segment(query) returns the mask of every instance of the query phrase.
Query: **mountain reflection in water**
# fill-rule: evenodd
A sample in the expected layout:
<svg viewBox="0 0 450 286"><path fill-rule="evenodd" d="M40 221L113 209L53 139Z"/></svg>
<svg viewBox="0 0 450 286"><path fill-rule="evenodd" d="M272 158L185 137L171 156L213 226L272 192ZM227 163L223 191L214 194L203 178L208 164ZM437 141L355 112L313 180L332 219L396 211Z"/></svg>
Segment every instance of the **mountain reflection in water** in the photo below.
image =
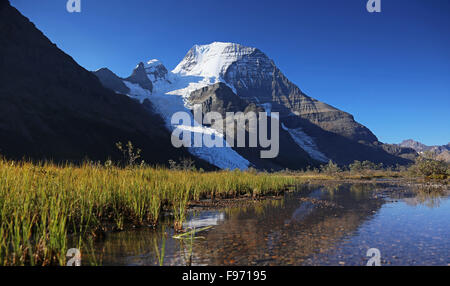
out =
<svg viewBox="0 0 450 286"><path fill-rule="evenodd" d="M190 214L184 226L198 228L212 225L211 229L200 234L205 239L195 239L192 243L192 265L365 265L368 259L365 254L369 248L378 248L381 252L383 265L448 265L450 254L450 223L448 219L450 212L449 190L429 192L413 190L409 187L395 186L386 183L378 184L336 184L321 186L308 184L297 186L294 192L287 193L282 198L272 199L220 210L197 211ZM93 257L103 265L158 265L157 253L165 242L164 265L186 265L189 256L190 242L172 239L173 231L167 226L164 233L160 230L144 229L108 234L104 240L95 244L93 253L84 257L89 261Z"/></svg>

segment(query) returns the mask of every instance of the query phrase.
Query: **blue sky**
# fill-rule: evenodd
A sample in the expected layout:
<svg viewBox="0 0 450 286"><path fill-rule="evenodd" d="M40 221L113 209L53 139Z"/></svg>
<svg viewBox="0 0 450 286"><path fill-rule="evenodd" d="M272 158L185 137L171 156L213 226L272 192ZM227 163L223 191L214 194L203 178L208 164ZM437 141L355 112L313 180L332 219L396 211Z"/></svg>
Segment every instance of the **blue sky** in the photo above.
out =
<svg viewBox="0 0 450 286"><path fill-rule="evenodd" d="M383 12L370 14L366 9L366 0L238 0L153 0L149 1L139 0L82 0L82 12L70 14L65 9L67 0L11 0L12 5L16 7L65 52L69 54L82 66L90 70L107 67L121 76L127 76L138 62L156 58L162 60L169 69L173 69L194 44L205 44L215 41L235 42L259 48L275 61L279 68L308 95L353 114L357 120L371 129L383 142L397 143L405 139L413 138L429 145L449 143L450 137L450 0L381 0Z"/></svg>

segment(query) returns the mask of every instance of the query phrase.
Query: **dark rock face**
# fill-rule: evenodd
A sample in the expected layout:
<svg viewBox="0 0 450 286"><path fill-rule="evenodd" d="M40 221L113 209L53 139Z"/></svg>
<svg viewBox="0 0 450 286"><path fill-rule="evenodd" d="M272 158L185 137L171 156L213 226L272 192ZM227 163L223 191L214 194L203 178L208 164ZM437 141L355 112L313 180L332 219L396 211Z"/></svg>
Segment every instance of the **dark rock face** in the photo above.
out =
<svg viewBox="0 0 450 286"><path fill-rule="evenodd" d="M131 75L127 78L124 80L128 81L132 83L138 84L144 89L148 89L151 93L153 90L153 85L151 81L148 77L143 63L141 62L133 71Z"/></svg>
<svg viewBox="0 0 450 286"><path fill-rule="evenodd" d="M407 159L413 161L418 157L418 154L414 149L406 147L402 147L397 145L391 144L382 144L382 148L387 152L390 154Z"/></svg>
<svg viewBox="0 0 450 286"><path fill-rule="evenodd" d="M294 128L301 127L305 133L312 137L315 141L319 150L323 153L330 159L339 164L343 165L347 165L354 162L356 160L362 161L367 160L376 163L382 163L386 165L391 165L400 164L405 165L411 163L410 160L396 156L385 151L382 147L382 143L370 144L362 141L358 142L336 133L325 130L312 123L308 120L292 116L284 119L284 124L289 128Z"/></svg>
<svg viewBox="0 0 450 286"><path fill-rule="evenodd" d="M252 111L256 113L261 112L265 112L263 108L242 98L238 96L225 84L220 82L203 88L192 92L189 101L192 105L197 104L202 104L203 112L209 112L213 111L218 112L224 117L226 116L226 112L242 112L246 113Z"/></svg>
<svg viewBox="0 0 450 286"><path fill-rule="evenodd" d="M286 77L266 55L257 49L255 51L232 64L227 70L224 78L226 82L232 85L236 88L238 95L252 102L271 103L273 112L280 112L281 119L288 116L296 116L305 119L327 131L335 133L356 141L363 141L371 143L378 140L374 134L368 129L354 120L353 116L324 103L314 99L304 94L296 85L289 81Z"/></svg>
<svg viewBox="0 0 450 286"><path fill-rule="evenodd" d="M176 159L189 156L185 149L174 149L170 142L170 134L166 130L160 117L150 112L151 105L142 105L124 95L116 94L103 86L95 75L81 67L69 56L60 50L45 37L33 24L6 1L0 1L0 77L2 81L0 88L0 153L9 158L53 159L57 161L80 161L87 157L93 160L117 159L119 155L114 144L120 141L125 142L130 141L143 150L143 159L149 163L165 164L170 159Z"/></svg>
<svg viewBox="0 0 450 286"><path fill-rule="evenodd" d="M93 72L97 77L98 77L100 81L104 86L109 88L118 93L125 94L129 94L130 90L123 82L122 79L115 74L107 68L103 68Z"/></svg>

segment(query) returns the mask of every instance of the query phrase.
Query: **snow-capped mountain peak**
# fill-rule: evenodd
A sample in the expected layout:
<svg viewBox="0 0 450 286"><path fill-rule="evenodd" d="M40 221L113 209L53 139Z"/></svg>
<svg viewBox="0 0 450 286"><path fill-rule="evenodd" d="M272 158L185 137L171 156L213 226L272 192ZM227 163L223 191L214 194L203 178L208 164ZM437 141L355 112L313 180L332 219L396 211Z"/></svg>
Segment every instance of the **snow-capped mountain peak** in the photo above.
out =
<svg viewBox="0 0 450 286"><path fill-rule="evenodd" d="M151 81L155 84L159 82L165 82L170 83L169 74L169 72L161 61L156 59L153 59L144 64L144 68L147 75Z"/></svg>
<svg viewBox="0 0 450 286"><path fill-rule="evenodd" d="M214 42L207 45L196 45L192 48L190 50L179 64L173 71L173 73L189 76L196 76L209 77L222 78L231 64L256 51L256 48L246 47L236 43Z"/></svg>

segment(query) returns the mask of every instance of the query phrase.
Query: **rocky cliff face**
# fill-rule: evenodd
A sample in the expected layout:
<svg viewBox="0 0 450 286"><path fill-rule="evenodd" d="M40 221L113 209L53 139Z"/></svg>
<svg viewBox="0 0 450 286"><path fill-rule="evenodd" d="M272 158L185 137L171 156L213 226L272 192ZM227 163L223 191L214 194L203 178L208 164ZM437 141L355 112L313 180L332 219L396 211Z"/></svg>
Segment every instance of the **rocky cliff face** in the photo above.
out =
<svg viewBox="0 0 450 286"><path fill-rule="evenodd" d="M384 150L390 154L406 159L411 160L412 163L419 155L414 149L406 147L399 146L394 144L383 144L381 145Z"/></svg>
<svg viewBox="0 0 450 286"><path fill-rule="evenodd" d="M33 24L6 1L0 1L0 77L3 81L0 85L0 153L9 158L53 159L59 161L80 161L87 157L94 160L118 159L120 155L116 150L115 143L131 141L143 151L143 159L149 163L166 164L169 159L176 159L189 156L185 149L174 149L170 142L170 133L166 130L160 117L153 112L151 104L147 101L141 104L124 95L117 94L103 86L97 77L77 64L74 60L59 49L44 36ZM106 70L101 71L117 91L125 91L124 87Z"/></svg>
<svg viewBox="0 0 450 286"><path fill-rule="evenodd" d="M397 146L409 148L416 150L418 152L423 152L427 151L431 149L431 147L416 141L409 139L410 140L405 140L399 144Z"/></svg>
<svg viewBox="0 0 450 286"><path fill-rule="evenodd" d="M165 66L158 60L154 59L149 61L144 65L145 71L149 79L154 83L166 83L170 84L171 82L168 75L169 73Z"/></svg>
<svg viewBox="0 0 450 286"><path fill-rule="evenodd" d="M144 63L140 62L138 65L133 71L131 75L127 78L125 80L132 83L137 84L142 88L148 90L152 93L153 88L153 84L152 82L147 75Z"/></svg>
<svg viewBox="0 0 450 286"><path fill-rule="evenodd" d="M450 150L450 143L446 145L438 146L428 146L424 144L414 140L410 139L406 140L405 140L399 144L398 145L402 147L410 148L415 150L418 152L434 151L438 152L442 152L448 150Z"/></svg>
<svg viewBox="0 0 450 286"><path fill-rule="evenodd" d="M234 119L227 118L227 112L247 114L249 112L254 112L257 116L261 112L265 112L264 108L242 98L235 94L229 86L220 82L192 92L189 98L190 104L201 104L203 113L212 112L217 112L221 114L224 121L215 123L215 128L225 135L231 131L237 135L237 127L234 123ZM311 156L297 144L287 130L281 129L279 134L280 142L280 152L276 159L259 159L261 148L234 148L239 154L246 158L255 166L260 169L272 170L293 169L305 168L308 166L317 166L321 163ZM248 126L245 126L246 137L247 143L249 135L252 131L249 130ZM237 146L237 141L235 140L232 146Z"/></svg>
<svg viewBox="0 0 450 286"><path fill-rule="evenodd" d="M436 159L441 160L448 162L450 162L450 143L446 145L438 146L428 146L417 141L410 139L409 140L405 140L401 143L396 146L399 146L405 148L409 148L414 150L420 154L427 152L428 152L435 155Z"/></svg>
<svg viewBox="0 0 450 286"><path fill-rule="evenodd" d="M203 107L203 112L210 112L212 111L220 113L225 118L227 112L235 112L233 113L242 112L246 113L249 112L256 112L254 113L264 112L263 108L242 98L237 95L225 84L220 82L215 84L202 88L191 93L189 100L190 104L201 104Z"/></svg>

